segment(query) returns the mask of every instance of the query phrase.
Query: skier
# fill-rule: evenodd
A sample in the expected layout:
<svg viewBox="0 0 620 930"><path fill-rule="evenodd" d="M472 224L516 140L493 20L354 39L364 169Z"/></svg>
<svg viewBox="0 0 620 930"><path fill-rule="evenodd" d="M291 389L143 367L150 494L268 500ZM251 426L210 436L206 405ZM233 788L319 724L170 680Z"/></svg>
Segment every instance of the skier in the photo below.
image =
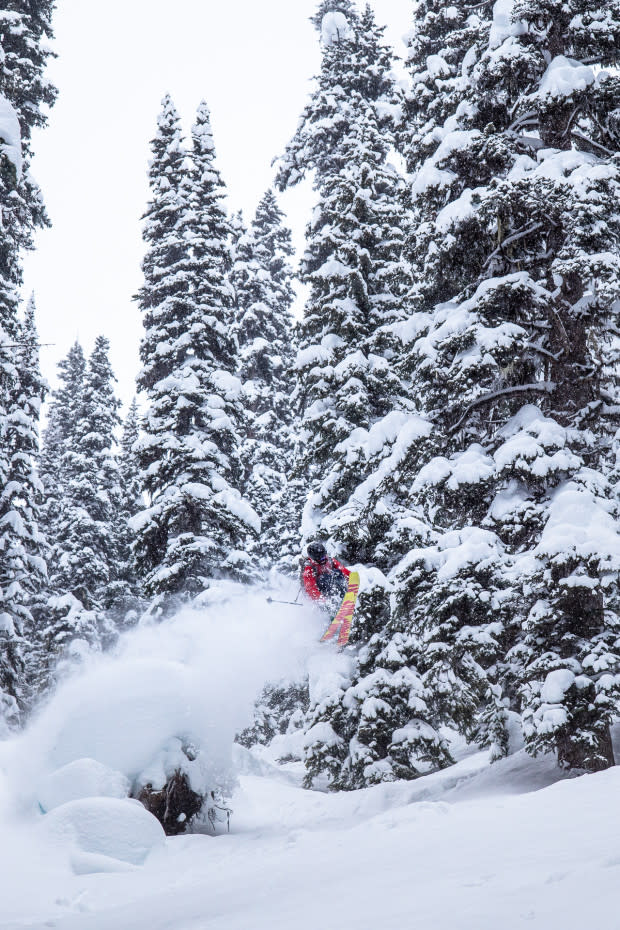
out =
<svg viewBox="0 0 620 930"><path fill-rule="evenodd" d="M335 559L329 558L324 544L319 541L309 543L307 547L308 558L305 560L302 577L304 589L311 600L327 607L331 606L330 602L334 599L343 598L347 592L350 570Z"/></svg>

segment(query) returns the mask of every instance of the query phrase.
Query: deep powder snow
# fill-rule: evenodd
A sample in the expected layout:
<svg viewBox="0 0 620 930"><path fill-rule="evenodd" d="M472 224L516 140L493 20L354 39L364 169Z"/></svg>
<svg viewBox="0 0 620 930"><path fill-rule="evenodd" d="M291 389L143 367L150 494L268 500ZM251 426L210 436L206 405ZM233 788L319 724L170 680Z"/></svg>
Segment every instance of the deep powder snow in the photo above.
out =
<svg viewBox="0 0 620 930"><path fill-rule="evenodd" d="M569 930L600 924L613 927L620 866L619 770L566 780L551 758L530 759L522 751L490 767L485 754L454 747L459 760L453 768L407 783L401 782L344 794L303 791L298 763L278 767L269 751L251 752L232 745L234 733L248 722L253 699L266 679L297 676L310 666L319 688L321 669L329 676L335 652L316 643L324 621L309 608L267 607L262 591L247 595L232 587L214 592L198 611L188 611L165 624L143 627L126 636L112 656L97 659L61 686L22 737L0 744L1 930L165 930L312 930L319 925L331 930L515 930L522 927ZM215 837L201 834L166 839L156 821L125 794L129 783L147 772L154 778L177 760L180 743L193 741L199 765L191 776L206 783L219 771L235 779L232 831Z"/></svg>

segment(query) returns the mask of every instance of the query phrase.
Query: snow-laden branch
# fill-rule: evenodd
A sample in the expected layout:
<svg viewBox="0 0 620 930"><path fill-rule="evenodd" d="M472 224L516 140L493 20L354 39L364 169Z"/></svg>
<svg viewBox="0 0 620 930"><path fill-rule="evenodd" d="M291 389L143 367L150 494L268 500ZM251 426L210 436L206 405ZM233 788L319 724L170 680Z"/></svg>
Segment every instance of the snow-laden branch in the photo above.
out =
<svg viewBox="0 0 620 930"><path fill-rule="evenodd" d="M519 117L510 125L506 131L507 133L511 133L525 126L534 125L538 124L539 118L536 111L528 111Z"/></svg>
<svg viewBox="0 0 620 930"><path fill-rule="evenodd" d="M486 268L495 257L503 252L504 248L515 242L527 237L543 227L543 223L535 223L524 229L519 230L506 238L502 242L498 247L487 259L484 266Z"/></svg>
<svg viewBox="0 0 620 930"><path fill-rule="evenodd" d="M610 157L615 155L616 153L610 149L588 138L588 137L577 130L572 130L571 136L581 140L592 147L600 150Z"/></svg>
<svg viewBox="0 0 620 930"><path fill-rule="evenodd" d="M540 354L550 358L555 361L559 361L563 354L563 349L560 353L555 354L544 348L534 343L528 343L527 348L532 350Z"/></svg>
<svg viewBox="0 0 620 930"><path fill-rule="evenodd" d="M522 393L537 392L552 393L556 386L555 382L536 382L523 385L518 385L503 389L483 395L475 400L469 405L455 425L450 431L452 434L457 431L473 410L478 407L491 402L497 399L515 394Z"/></svg>

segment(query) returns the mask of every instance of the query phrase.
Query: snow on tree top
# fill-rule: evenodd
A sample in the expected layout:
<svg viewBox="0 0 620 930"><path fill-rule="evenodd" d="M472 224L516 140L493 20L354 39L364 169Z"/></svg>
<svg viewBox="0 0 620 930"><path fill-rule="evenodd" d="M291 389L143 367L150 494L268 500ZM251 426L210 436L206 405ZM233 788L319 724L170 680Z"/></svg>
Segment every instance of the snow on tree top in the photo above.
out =
<svg viewBox="0 0 620 930"><path fill-rule="evenodd" d="M327 47L351 37L352 31L347 18L341 11L327 12L322 20L321 35L322 44Z"/></svg>

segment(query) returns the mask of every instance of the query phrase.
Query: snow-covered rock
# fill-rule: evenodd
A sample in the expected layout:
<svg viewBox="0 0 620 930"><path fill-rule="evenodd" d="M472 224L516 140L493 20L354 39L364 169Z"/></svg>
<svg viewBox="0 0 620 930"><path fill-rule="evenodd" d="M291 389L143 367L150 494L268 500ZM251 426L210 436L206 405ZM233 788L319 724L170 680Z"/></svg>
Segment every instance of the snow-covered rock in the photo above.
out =
<svg viewBox="0 0 620 930"><path fill-rule="evenodd" d="M157 820L138 802L108 798L88 798L67 803L56 808L43 819L41 829L46 835L46 839L56 841L60 846L68 848L74 860L74 870L79 872L90 871L108 871L114 860L135 865L142 865L151 851L165 844L165 834ZM104 861L95 857L105 857Z"/></svg>

